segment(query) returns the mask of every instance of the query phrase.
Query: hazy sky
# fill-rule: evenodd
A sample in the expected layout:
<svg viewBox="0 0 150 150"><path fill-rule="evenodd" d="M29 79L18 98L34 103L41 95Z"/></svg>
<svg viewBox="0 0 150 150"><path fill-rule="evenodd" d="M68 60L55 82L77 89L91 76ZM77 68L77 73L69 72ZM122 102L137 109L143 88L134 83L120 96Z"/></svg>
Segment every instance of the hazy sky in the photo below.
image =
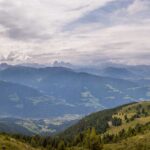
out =
<svg viewBox="0 0 150 150"><path fill-rule="evenodd" d="M75 64L98 64L103 62L127 64L150 64L150 0L0 0L0 62L19 63L23 63L27 62L32 63L50 63L56 60L68 62Z"/></svg>

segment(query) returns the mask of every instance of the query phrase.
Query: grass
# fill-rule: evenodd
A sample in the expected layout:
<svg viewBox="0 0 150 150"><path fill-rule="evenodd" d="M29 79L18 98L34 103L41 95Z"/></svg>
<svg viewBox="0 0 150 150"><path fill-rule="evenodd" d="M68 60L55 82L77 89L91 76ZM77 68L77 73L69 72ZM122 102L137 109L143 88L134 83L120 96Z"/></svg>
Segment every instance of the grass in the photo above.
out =
<svg viewBox="0 0 150 150"><path fill-rule="evenodd" d="M4 145L5 149L6 150L42 150L40 149L31 147L31 146L25 143L21 142L18 140L16 140L6 135L0 135L0 150L4 150L2 148Z"/></svg>
<svg viewBox="0 0 150 150"><path fill-rule="evenodd" d="M104 150L150 150L150 132L144 134L142 134L132 137L126 139L114 144L108 144L104 145Z"/></svg>
<svg viewBox="0 0 150 150"><path fill-rule="evenodd" d="M116 126L110 126L110 128L108 129L106 133L112 134L116 134L123 129L125 129L125 130L129 128L129 127L133 128L134 127L138 124L142 124L143 125L149 122L150 122L150 102L139 102L141 103L132 104L128 106L123 107L122 109L117 112L119 113L114 114L113 117L121 118L122 120L122 125L120 126L114 127ZM132 118L137 112L137 108L139 108L140 106L140 110L144 109L148 114L147 117L141 115L140 118L137 118L132 121L126 122L126 121L124 117L126 115L128 119Z"/></svg>
<svg viewBox="0 0 150 150"><path fill-rule="evenodd" d="M123 129L127 130L129 127L133 128L134 127L138 124L142 124L143 125L149 122L150 122L150 116L146 117L138 118L131 122L122 124L121 126L116 126L118 127L112 126L112 127L108 129L106 133L112 134L116 134L120 132L118 131L121 131Z"/></svg>

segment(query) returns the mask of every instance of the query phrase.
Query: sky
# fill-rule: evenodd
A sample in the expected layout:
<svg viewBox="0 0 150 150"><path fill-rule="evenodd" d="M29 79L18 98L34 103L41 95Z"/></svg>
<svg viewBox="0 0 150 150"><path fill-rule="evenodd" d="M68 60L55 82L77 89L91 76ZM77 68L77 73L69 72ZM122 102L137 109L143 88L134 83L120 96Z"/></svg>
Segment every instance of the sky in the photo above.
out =
<svg viewBox="0 0 150 150"><path fill-rule="evenodd" d="M57 60L79 65L92 65L106 63L122 64L133 65L150 64L150 0L23 0L0 0L0 62L3 63L5 62L15 64L30 63L49 64Z"/></svg>

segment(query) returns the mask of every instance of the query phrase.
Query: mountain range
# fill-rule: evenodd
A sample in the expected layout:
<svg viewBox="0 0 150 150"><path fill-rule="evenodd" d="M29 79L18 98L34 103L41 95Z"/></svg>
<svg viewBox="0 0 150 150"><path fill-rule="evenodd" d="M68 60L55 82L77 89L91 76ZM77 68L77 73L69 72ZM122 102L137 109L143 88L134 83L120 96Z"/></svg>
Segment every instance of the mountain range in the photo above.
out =
<svg viewBox="0 0 150 150"><path fill-rule="evenodd" d="M147 68L140 71L140 66L133 69L131 74L131 69L129 70L122 68L121 69L110 67L103 70L106 74L97 75L85 72L74 70L68 68L58 67L46 67L40 68L20 66L12 66L6 65L5 68L3 64L3 69L0 69L0 113L2 117L12 117L35 118L37 119L63 116L67 114L75 115L79 115L83 116L93 112L107 108L111 108L119 105L135 101L146 100L150 100L150 88L148 83L149 79L143 76L149 75ZM130 77L130 79L125 79L123 75L128 77L133 75L133 72L138 76L138 73L142 74L140 79L135 80L134 75L132 81ZM122 77L114 78L114 74L121 74Z"/></svg>
<svg viewBox="0 0 150 150"><path fill-rule="evenodd" d="M150 81L148 77L150 73L150 66L137 66L109 67L98 69L100 71L96 73L95 69L72 69L61 67L40 67L15 65L1 64L0 69L0 131L6 131L8 126L10 132L25 133L29 135L38 134L53 134L62 131L84 116L96 111L110 108L132 102L150 99Z"/></svg>

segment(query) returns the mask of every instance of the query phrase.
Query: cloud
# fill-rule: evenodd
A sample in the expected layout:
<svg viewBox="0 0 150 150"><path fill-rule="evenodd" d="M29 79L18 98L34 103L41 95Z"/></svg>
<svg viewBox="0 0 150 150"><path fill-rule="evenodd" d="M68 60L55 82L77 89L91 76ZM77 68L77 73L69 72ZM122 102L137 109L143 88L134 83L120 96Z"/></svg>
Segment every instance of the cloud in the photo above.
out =
<svg viewBox="0 0 150 150"><path fill-rule="evenodd" d="M21 62L26 61L28 61L31 57L22 52L15 51L11 51L8 55L4 56L1 56L0 59L1 62L11 62L15 63L19 61L23 61Z"/></svg>
<svg viewBox="0 0 150 150"><path fill-rule="evenodd" d="M72 20L76 19L91 10L99 6L103 6L103 5L112 0L101 0L101 3L97 0L92 0L86 1L84 0L80 2L79 0L74 1L62 0L61 1L55 0L56 1L48 0L28 0L24 1L18 0L3 0L1 1L0 2L0 24L4 26L7 30L6 31L7 36L13 39L20 40L33 40L37 39L44 40L49 39L55 34L59 31L62 25L67 23Z"/></svg>
<svg viewBox="0 0 150 150"><path fill-rule="evenodd" d="M103 62L121 63L130 64L150 64L150 60L148 58L150 51L150 45L149 41L150 37L150 0L92 0L68 0L54 0L56 1L48 0L28 0L24 1L18 0L0 0L0 52L1 60L12 63L16 63L29 62L46 64L51 63L56 60L82 65L86 65L99 64Z"/></svg>
<svg viewBox="0 0 150 150"><path fill-rule="evenodd" d="M107 26L111 24L112 24L111 16L114 16L114 13L126 8L132 4L133 0L115 0L117 1L112 1L101 7L96 7L98 8L94 9L83 16L82 15L79 19L75 20L69 24L68 25L66 28L68 27L68 28L72 30L74 28L80 25L87 24L100 23L102 25L107 25ZM114 20L113 21L114 23Z"/></svg>
<svg viewBox="0 0 150 150"><path fill-rule="evenodd" d="M146 0L135 0L128 8L128 10L127 8L128 13L132 15L132 14L136 14L144 11L149 11L150 5L150 1Z"/></svg>

